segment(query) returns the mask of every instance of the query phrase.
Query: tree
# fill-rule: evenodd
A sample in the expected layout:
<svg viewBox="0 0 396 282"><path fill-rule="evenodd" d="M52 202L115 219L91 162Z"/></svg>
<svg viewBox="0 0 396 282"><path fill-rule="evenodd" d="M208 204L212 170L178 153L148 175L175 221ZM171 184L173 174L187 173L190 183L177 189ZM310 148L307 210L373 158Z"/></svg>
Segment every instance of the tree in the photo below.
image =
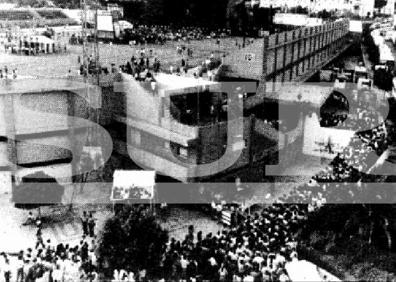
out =
<svg viewBox="0 0 396 282"><path fill-rule="evenodd" d="M58 184L58 182L53 178L41 171L36 173L28 175L22 178L22 183L18 186L13 186L13 192L12 199L14 203L16 208L28 209L32 209L39 208L42 206L49 206L58 204L62 202L62 198L64 193L64 187Z"/></svg>
<svg viewBox="0 0 396 282"><path fill-rule="evenodd" d="M383 8L383 7L387 5L387 0L375 0L374 8L379 10Z"/></svg>
<svg viewBox="0 0 396 282"><path fill-rule="evenodd" d="M166 244L168 240L168 232L163 230L149 210L143 206L134 206L124 205L115 215L106 222L99 241L98 254L99 262L106 267L110 274L115 270L122 269L136 273L145 269L149 275L155 275L160 266L163 254L166 248Z"/></svg>

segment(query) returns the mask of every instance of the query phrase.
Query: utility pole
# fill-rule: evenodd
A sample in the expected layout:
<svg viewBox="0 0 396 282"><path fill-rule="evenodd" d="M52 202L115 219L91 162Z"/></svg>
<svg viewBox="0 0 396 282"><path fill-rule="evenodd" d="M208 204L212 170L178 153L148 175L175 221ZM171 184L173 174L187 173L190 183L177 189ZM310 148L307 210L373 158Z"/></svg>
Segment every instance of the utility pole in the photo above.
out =
<svg viewBox="0 0 396 282"><path fill-rule="evenodd" d="M83 76L85 87L85 94L90 106L88 109L88 120L93 121L93 125L87 128L87 137L88 141L83 149L83 155L87 160L80 158L79 166L82 177L80 185L80 191L82 191L86 181L87 181L90 173L88 172L83 172L86 170L90 171L94 168L95 160L92 156L91 152L95 152L96 148L94 147L98 145L97 137L98 139L97 125L99 122L99 111L96 107L92 109L91 106L97 106L99 97L93 95L100 95L90 86L93 84L100 88L100 72L101 70L99 62L99 55L98 32L97 25L98 27L98 8L95 4L94 23L94 33L92 38L91 36L91 42L88 41L88 9L87 0L80 0L82 19L82 38L83 44L82 57L83 55L82 63L84 71ZM92 166L83 167L87 164L88 161ZM75 192L74 190L72 200L74 200Z"/></svg>

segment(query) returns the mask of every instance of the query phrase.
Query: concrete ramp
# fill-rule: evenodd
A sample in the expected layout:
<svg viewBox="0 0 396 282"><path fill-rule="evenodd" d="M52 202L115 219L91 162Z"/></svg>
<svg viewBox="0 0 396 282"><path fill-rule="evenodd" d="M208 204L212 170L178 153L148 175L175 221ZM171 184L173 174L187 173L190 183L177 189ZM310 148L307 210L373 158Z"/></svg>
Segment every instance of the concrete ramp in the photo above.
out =
<svg viewBox="0 0 396 282"><path fill-rule="evenodd" d="M263 72L264 52L264 38L254 39L254 42L243 48L232 53L228 56L224 58L223 63L224 67L223 70L223 74L225 77L245 79L250 79L261 80Z"/></svg>

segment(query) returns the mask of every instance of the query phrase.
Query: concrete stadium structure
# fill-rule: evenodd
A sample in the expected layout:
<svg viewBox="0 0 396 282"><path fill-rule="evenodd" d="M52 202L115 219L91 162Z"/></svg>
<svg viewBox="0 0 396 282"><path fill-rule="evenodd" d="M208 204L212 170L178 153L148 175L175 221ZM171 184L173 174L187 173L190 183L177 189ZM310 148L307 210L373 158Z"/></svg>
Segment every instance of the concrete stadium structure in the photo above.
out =
<svg viewBox="0 0 396 282"><path fill-rule="evenodd" d="M157 83L152 90L150 84L141 83L126 75L122 79L129 86L108 98L116 103L110 106L113 117L113 126L126 131L124 135L115 137L115 150L122 156L130 155L137 164L145 168L152 169L183 182L192 182L218 179L230 173L260 164L275 164L279 150L287 151L289 159L294 159L292 155L302 151L304 124L305 117L298 106L306 103L298 100L299 93L298 88L293 92L294 98L283 101L274 97L282 83L304 81L333 59L340 55L351 43L348 37L350 23L346 20L324 25L319 27L302 29L266 37L224 58L221 70L221 81L250 82L254 90L236 90L237 86L229 93L224 93L219 84L175 76L156 76ZM289 111L288 129L281 132L272 127L267 121L272 119L277 121L279 105ZM221 112L224 105L230 107L230 100L237 100L241 103L243 114L237 118L224 117ZM318 94L322 100L309 106L316 112L332 92ZM264 173L264 165L259 165L257 176L250 174L250 181L259 180ZM222 167L224 159L236 157L228 167ZM236 135L230 133L230 129L240 124L241 129ZM225 110L223 114L227 116L229 110ZM300 88L302 93L308 91Z"/></svg>

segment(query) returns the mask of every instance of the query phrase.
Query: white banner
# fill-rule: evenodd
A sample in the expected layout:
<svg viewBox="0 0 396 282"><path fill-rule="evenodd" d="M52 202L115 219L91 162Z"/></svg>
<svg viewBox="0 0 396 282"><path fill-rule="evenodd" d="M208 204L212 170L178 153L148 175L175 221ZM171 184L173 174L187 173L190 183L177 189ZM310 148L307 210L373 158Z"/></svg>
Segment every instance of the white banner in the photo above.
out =
<svg viewBox="0 0 396 282"><path fill-rule="evenodd" d="M156 175L155 171L129 171L117 170L114 172L113 183L113 190L111 194L111 200L115 201L132 200L148 200L154 198L155 175Z"/></svg>
<svg viewBox="0 0 396 282"><path fill-rule="evenodd" d="M350 24L349 28L350 32L361 33L363 32L363 28L362 21L352 20L350 20Z"/></svg>
<svg viewBox="0 0 396 282"><path fill-rule="evenodd" d="M319 18L311 18L304 14L300 14L282 13L276 13L274 17L274 23L277 24L285 25L300 26L314 26L321 25L323 24L323 20Z"/></svg>
<svg viewBox="0 0 396 282"><path fill-rule="evenodd" d="M97 17L97 30L100 31L106 31L113 32L114 30L113 23L113 19L111 15L102 14L98 14Z"/></svg>

